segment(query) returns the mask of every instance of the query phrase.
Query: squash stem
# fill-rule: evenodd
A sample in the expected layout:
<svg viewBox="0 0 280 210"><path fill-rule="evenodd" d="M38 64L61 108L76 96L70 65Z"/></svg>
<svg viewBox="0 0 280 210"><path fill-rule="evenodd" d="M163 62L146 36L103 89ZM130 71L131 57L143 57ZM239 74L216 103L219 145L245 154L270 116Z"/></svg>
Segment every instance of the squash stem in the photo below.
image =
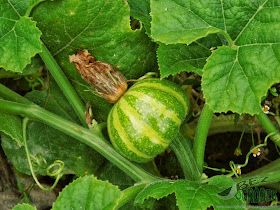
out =
<svg viewBox="0 0 280 210"><path fill-rule="evenodd" d="M84 128L80 125L70 122L40 107L36 105L26 105L0 99L0 110L7 113L12 114L22 115L34 120L38 120L56 129L61 131L66 134L71 136L93 148L110 161L126 173L131 177L137 182L142 183L150 183L161 179L156 177L145 171L145 170L129 161L114 150L110 144L102 138L100 134Z"/></svg>
<svg viewBox="0 0 280 210"><path fill-rule="evenodd" d="M198 125L196 131L193 148L193 152L198 168L201 174L203 172L204 158L205 149L206 141L213 114L213 112L209 107L207 104L205 104L199 119Z"/></svg>
<svg viewBox="0 0 280 210"><path fill-rule="evenodd" d="M16 102L29 105L30 105L34 104L26 98L25 98L22 96L13 91L0 83L0 97L7 100Z"/></svg>
<svg viewBox="0 0 280 210"><path fill-rule="evenodd" d="M178 134L175 139L171 142L170 146L175 153L180 163L184 173L186 179L194 181L196 181L200 180L201 176L201 174L198 169L197 166L197 165L190 147L186 140L182 135L181 132L178 132Z"/></svg>
<svg viewBox="0 0 280 210"><path fill-rule="evenodd" d="M268 117L264 112L260 112L260 114L256 115L258 119L261 123L263 127L266 131L268 134L272 133L276 133L275 134L270 136L270 138L280 149L280 134L279 132L275 127Z"/></svg>

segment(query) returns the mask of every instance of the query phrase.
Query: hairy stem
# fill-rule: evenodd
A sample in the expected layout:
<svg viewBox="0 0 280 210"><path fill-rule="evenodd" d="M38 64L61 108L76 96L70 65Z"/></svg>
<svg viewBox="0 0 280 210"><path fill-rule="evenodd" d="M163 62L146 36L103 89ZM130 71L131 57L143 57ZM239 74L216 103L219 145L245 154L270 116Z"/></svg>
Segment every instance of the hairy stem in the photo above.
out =
<svg viewBox="0 0 280 210"><path fill-rule="evenodd" d="M264 112L260 112L260 114L256 115L258 119L261 123L264 128L268 134L273 133L274 133L274 134L270 136L270 138L279 148L280 146L280 134L279 132L275 127L268 117Z"/></svg>
<svg viewBox="0 0 280 210"><path fill-rule="evenodd" d="M112 146L103 139L102 134L86 129L79 125L68 121L36 105L26 105L8 101L0 99L0 111L6 112L12 114L22 115L27 117L31 119L38 120L48 125L69 135L86 144L93 148L110 161L130 176L137 182L144 183L149 183L155 181L160 179L152 175L147 172L138 166L137 166L122 156L113 149Z"/></svg>
<svg viewBox="0 0 280 210"><path fill-rule="evenodd" d="M204 158L205 149L206 141L213 114L213 112L209 107L207 104L205 104L199 119L198 125L196 131L194 142L193 149L194 156L197 163L198 168L201 174L203 172Z"/></svg>
<svg viewBox="0 0 280 210"><path fill-rule="evenodd" d="M180 163L184 173L186 179L194 181L200 180L201 176L201 174L198 169L197 166L197 165L192 152L189 145L184 138L181 133L182 132L178 132L178 134L175 138L171 143L170 146L175 153Z"/></svg>
<svg viewBox="0 0 280 210"><path fill-rule="evenodd" d="M84 115L85 113L85 106L78 95L65 75L49 51L44 44L43 42L42 45L42 51L43 52L39 53L44 62L54 78L56 82L73 108L81 121L83 125L87 127L87 123L86 123Z"/></svg>

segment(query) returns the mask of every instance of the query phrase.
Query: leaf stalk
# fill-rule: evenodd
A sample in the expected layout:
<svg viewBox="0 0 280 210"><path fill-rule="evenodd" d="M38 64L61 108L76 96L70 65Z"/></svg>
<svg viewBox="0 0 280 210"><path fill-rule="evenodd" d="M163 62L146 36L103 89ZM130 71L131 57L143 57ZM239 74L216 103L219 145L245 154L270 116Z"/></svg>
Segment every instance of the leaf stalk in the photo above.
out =
<svg viewBox="0 0 280 210"><path fill-rule="evenodd" d="M170 146L175 153L180 163L184 173L186 179L194 181L196 181L200 180L201 176L201 174L198 169L197 165L190 147L186 140L179 131L177 135L171 143Z"/></svg>
<svg viewBox="0 0 280 210"><path fill-rule="evenodd" d="M201 174L203 172L204 158L205 149L206 141L213 114L213 112L209 107L207 104L205 104L201 114L199 120L196 131L195 135L193 148L193 152L198 168Z"/></svg>
<svg viewBox="0 0 280 210"><path fill-rule="evenodd" d="M51 54L42 41L42 51L43 52L39 53L44 62L54 78L56 82L73 108L78 116L83 125L86 127L88 126L86 122L84 114L85 114L85 106L73 87Z"/></svg>

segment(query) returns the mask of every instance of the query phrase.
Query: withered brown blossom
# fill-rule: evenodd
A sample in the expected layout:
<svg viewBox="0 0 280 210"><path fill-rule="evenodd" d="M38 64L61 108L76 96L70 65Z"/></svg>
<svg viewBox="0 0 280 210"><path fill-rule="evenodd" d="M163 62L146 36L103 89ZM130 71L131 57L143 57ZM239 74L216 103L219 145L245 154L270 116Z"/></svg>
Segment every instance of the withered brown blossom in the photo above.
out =
<svg viewBox="0 0 280 210"><path fill-rule="evenodd" d="M77 70L81 75L84 80L91 86L92 86L99 95L107 100L111 103L115 102L126 92L127 88L126 78L119 71L115 70L113 66L107 63L100 61L96 61L94 57L86 49L82 51L78 51L76 55L75 54L70 56L69 57L70 62L74 62Z"/></svg>

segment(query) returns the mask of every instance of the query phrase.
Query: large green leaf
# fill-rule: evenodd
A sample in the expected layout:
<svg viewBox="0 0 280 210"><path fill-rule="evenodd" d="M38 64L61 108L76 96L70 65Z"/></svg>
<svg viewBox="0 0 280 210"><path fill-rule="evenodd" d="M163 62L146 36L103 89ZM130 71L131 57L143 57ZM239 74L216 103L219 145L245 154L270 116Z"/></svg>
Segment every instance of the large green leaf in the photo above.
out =
<svg viewBox="0 0 280 210"><path fill-rule="evenodd" d="M203 87L204 95L211 109L217 112L225 112L229 110L239 113L243 113L256 114L262 111L260 105L261 97L266 95L267 89L276 82L280 82L280 65L279 61L280 57L279 44L272 45L252 44L254 45L241 46L236 49L224 46L215 51L208 60L204 70L202 86Z"/></svg>
<svg viewBox="0 0 280 210"><path fill-rule="evenodd" d="M21 1L15 0L0 0L0 23L1 27L0 32L0 66L7 70L10 70L16 72L21 72L27 64L31 62L31 58L36 54L41 51L41 43L40 39L41 33L36 26L36 22L32 21L31 18L23 16L29 7L29 3L25 0Z"/></svg>
<svg viewBox="0 0 280 210"><path fill-rule="evenodd" d="M221 47L214 51L211 57L209 57L205 66L202 81L202 86L205 98L211 109L216 112L224 112L231 111L239 113L243 113L256 114L261 112L260 102L262 97L266 94L267 90L272 84L280 81L280 53L279 49L280 43L280 32L278 29L280 26L280 2L271 0L253 1L223 1L213 0L205 2L201 1L183 0L185 1L165 0L165 4L157 0L152 0L151 8L152 14L152 35L155 39L165 43L190 43L210 33L215 33L219 32L225 35L230 45ZM166 24L162 24L165 20Z"/></svg>
<svg viewBox="0 0 280 210"><path fill-rule="evenodd" d="M242 209L243 202L237 200L233 198L226 200L221 199L216 195L221 191L222 187L215 184L211 185L205 185L195 182L185 180L173 181L167 180L165 181L161 181L153 183L148 186L142 191L138 195L135 200L135 204L142 204L147 198L152 197L156 199L159 199L175 192L175 194L177 201L177 206L181 209L195 209L199 210L200 209L204 210L212 206L215 208L223 206L225 208L229 207L230 208Z"/></svg>
<svg viewBox="0 0 280 210"><path fill-rule="evenodd" d="M206 36L211 33L215 33L219 32L224 33L228 33L234 40L238 35L247 25L249 20L251 20L263 5L269 2L270 6L274 6L274 1L261 0L259 1L252 0L246 1L238 1L222 0L224 1L216 0L203 1L185 0L180 1L176 0L151 0L151 6L152 26L151 31L154 39L168 44L175 43L185 43L189 44L198 39ZM277 6L277 1L275 1L275 6Z"/></svg>
<svg viewBox="0 0 280 210"><path fill-rule="evenodd" d="M151 0L151 14L152 18L151 27L151 31L152 37L156 40L167 44L184 43L189 44L198 39L206 36L211 33L216 33L221 31L224 26L222 20L222 14L221 5L219 9L220 1L215 0L205 1L199 1L185 0L181 1L173 0Z"/></svg>
<svg viewBox="0 0 280 210"><path fill-rule="evenodd" d="M98 180L92 176L85 176L77 179L72 183L65 187L54 204L52 210L83 209L90 209L95 210L102 209L106 209L106 206L112 202L120 197L121 193L117 186L115 186L108 182Z"/></svg>
<svg viewBox="0 0 280 210"><path fill-rule="evenodd" d="M139 30L133 31L130 27L130 13L128 4L122 0L109 0L107 1L99 0L79 1L73 0L62 0L64 1L45 2L40 4L35 10L33 14L34 20L38 21L38 28L43 32L42 39L56 59L78 92L85 102L91 100L93 105L93 111L96 119L105 121L108 113L111 107L105 100L86 90L94 90L84 82L76 70L73 63L69 64L69 56L75 53L79 50L88 49L91 54L97 59L111 64L117 69L121 71L129 79L135 79L150 71L154 71L157 67L155 48L155 44L150 41L144 30Z"/></svg>
<svg viewBox="0 0 280 210"><path fill-rule="evenodd" d="M43 156L47 162L48 165L52 164L55 160L61 160L65 162L64 173L73 173L79 175L90 174L94 173L103 162L104 158L94 150L88 146L69 136L40 122L31 121L28 125L27 130L27 145L31 154L35 157L37 155ZM50 91L33 91L27 94L28 99L48 110L72 122L80 122L70 105L62 94L59 88L51 81ZM6 155L17 169L21 172L29 174L30 172L24 147L19 147L18 144L6 135L2 135L2 146ZM37 172L39 174L46 175L46 170L42 169Z"/></svg>

